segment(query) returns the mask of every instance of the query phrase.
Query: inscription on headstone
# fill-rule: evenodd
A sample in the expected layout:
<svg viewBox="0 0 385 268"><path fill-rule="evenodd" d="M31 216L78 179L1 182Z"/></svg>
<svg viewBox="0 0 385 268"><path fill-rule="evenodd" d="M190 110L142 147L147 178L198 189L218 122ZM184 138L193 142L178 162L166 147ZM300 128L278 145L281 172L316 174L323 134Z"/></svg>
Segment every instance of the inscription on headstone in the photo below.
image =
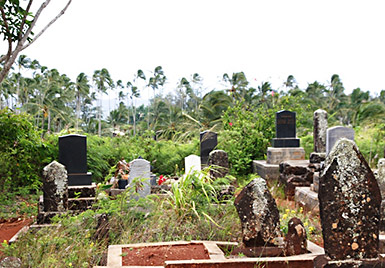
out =
<svg viewBox="0 0 385 268"><path fill-rule="evenodd" d="M325 161L325 167L319 182L319 190L318 195L321 221L325 252L332 260L361 259L377 258L379 251L379 237L380 215L381 196L379 187L373 173L362 155L353 141L346 139L339 139Z"/></svg>
<svg viewBox="0 0 385 268"><path fill-rule="evenodd" d="M326 140L326 154L329 154L335 144L339 139L344 138L354 141L354 130L351 128L340 126L337 126L327 129Z"/></svg>
<svg viewBox="0 0 385 268"><path fill-rule="evenodd" d="M300 143L299 139L296 138L296 113L289 111L283 110L276 113L276 138L273 139L273 147L277 148L290 147L299 147Z"/></svg>
<svg viewBox="0 0 385 268"><path fill-rule="evenodd" d="M215 132L209 131L205 131L200 133L200 149L201 165L204 166L208 165L208 161L210 152L216 148L217 144L217 135Z"/></svg>
<svg viewBox="0 0 385 268"><path fill-rule="evenodd" d="M77 185L92 185L91 173L87 172L87 149L86 136L80 135L66 135L59 137L59 162L65 166L67 170L68 174L68 186Z"/></svg>

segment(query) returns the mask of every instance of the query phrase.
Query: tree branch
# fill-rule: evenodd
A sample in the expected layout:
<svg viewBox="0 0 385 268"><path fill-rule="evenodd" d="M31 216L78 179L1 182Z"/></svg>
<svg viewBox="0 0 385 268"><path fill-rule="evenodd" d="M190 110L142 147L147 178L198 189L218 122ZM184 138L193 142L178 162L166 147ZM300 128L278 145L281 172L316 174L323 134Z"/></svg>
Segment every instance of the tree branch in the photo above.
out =
<svg viewBox="0 0 385 268"><path fill-rule="evenodd" d="M32 4L33 0L30 0L27 7L25 11L26 11L25 15L24 16L20 27L20 31L18 37L19 41L21 39L23 27L24 27L26 19L28 15L28 13Z"/></svg>
<svg viewBox="0 0 385 268"><path fill-rule="evenodd" d="M49 22L38 34L34 37L32 41L27 44L28 45L23 46L21 50L23 50L29 46L34 42L36 41L36 39L40 37L51 25L57 21L57 19L61 17L66 11L70 4L71 4L72 0L69 0L67 4L56 17Z"/></svg>
<svg viewBox="0 0 385 268"><path fill-rule="evenodd" d="M7 35L8 47L8 51L6 55L2 57L0 63L5 60L6 61L10 58L12 51L12 40L10 31L9 26L6 20L6 15L4 11L3 7L0 7L1 15L3 19L4 23L4 25L8 34Z"/></svg>

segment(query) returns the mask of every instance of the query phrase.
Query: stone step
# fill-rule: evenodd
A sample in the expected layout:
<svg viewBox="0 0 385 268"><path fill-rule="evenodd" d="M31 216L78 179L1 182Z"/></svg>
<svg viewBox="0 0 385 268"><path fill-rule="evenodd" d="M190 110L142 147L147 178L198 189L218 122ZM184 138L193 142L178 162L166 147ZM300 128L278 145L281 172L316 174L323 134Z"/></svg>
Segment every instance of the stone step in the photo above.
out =
<svg viewBox="0 0 385 268"><path fill-rule="evenodd" d="M315 192L310 189L310 187L296 187L295 190L295 202L309 211L319 211L319 206L318 193Z"/></svg>
<svg viewBox="0 0 385 268"><path fill-rule="evenodd" d="M68 201L68 208L69 210L84 211L92 208L92 204L95 202L95 197L82 197L78 198L69 198Z"/></svg>
<svg viewBox="0 0 385 268"><path fill-rule="evenodd" d="M96 185L94 182L92 185L72 186L68 186L68 196L69 198L82 197L95 197L96 191Z"/></svg>

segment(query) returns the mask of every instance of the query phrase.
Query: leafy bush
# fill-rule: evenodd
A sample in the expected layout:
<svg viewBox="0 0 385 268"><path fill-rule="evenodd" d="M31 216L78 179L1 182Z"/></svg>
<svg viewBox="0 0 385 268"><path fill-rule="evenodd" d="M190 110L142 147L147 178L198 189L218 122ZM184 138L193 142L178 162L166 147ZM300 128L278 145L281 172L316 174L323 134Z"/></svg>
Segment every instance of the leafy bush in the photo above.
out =
<svg viewBox="0 0 385 268"><path fill-rule="evenodd" d="M39 133L29 121L29 116L25 114L15 114L8 109L0 110L0 191L6 191L20 187L30 187L37 190L41 186L40 176L43 167L52 160L52 148L41 140Z"/></svg>
<svg viewBox="0 0 385 268"><path fill-rule="evenodd" d="M225 150L228 154L232 172L236 174L244 175L251 172L251 164L252 160L263 159L265 158L266 150L275 134L274 111L270 109L257 108L252 111L243 108L241 102L239 104L228 109L223 116L224 131L219 136L219 143L218 148Z"/></svg>

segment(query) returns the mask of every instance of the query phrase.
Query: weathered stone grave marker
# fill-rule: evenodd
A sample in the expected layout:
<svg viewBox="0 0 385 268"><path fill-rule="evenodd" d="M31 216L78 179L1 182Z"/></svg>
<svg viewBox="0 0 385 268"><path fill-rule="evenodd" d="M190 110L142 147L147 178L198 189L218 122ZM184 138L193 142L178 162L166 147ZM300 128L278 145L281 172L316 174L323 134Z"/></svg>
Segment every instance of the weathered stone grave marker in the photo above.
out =
<svg viewBox="0 0 385 268"><path fill-rule="evenodd" d="M315 151L310 154L310 163L320 163L325 160L326 154L326 134L328 126L327 116L327 112L325 110L319 109L314 112L313 119L313 132L314 150Z"/></svg>
<svg viewBox="0 0 385 268"><path fill-rule="evenodd" d="M137 182L138 181L134 181L137 179L142 181L137 189L137 193L138 193L140 197L144 197L150 194L151 193L151 189L150 180L151 179L150 162L144 159L135 159L129 163L130 167L129 180L129 184L132 188L137 186L133 184Z"/></svg>
<svg viewBox="0 0 385 268"><path fill-rule="evenodd" d="M318 196L320 204L320 213L325 252L333 261L346 260L358 260L378 257L380 214L381 196L379 187L373 173L362 155L353 141L346 139L339 139L327 157L322 175L320 181Z"/></svg>
<svg viewBox="0 0 385 268"><path fill-rule="evenodd" d="M67 170L68 174L68 186L79 185L92 185L91 173L87 171L87 147L86 136L80 135L66 135L59 137L59 162L65 166Z"/></svg>
<svg viewBox="0 0 385 268"><path fill-rule="evenodd" d="M337 141L342 138L345 138L354 141L354 130L351 128L340 126L337 126L327 129L326 140L326 155L328 155Z"/></svg>
<svg viewBox="0 0 385 268"><path fill-rule="evenodd" d="M65 166L55 161L53 161L48 165L44 167L43 172L43 196L44 212L65 212L68 208L68 195L67 172Z"/></svg>
<svg viewBox="0 0 385 268"><path fill-rule="evenodd" d="M225 151L221 150L215 150L211 152L210 151L208 165L213 167L210 170L210 177L214 179L219 178L225 177L228 174L229 170L228 154Z"/></svg>
<svg viewBox="0 0 385 268"><path fill-rule="evenodd" d="M199 156L195 155L190 155L186 157L185 158L185 174L191 173L195 171L200 171L201 169L201 159Z"/></svg>
<svg viewBox="0 0 385 268"><path fill-rule="evenodd" d="M200 154L202 168L203 167L208 165L208 160L210 152L217 146L217 133L210 131L205 131L200 133Z"/></svg>
<svg viewBox="0 0 385 268"><path fill-rule="evenodd" d="M234 202L236 208L242 225L243 241L246 247L268 246L273 244L273 239L280 236L279 212L275 200L269 191L265 180L261 178L256 178L243 188L243 190L239 193Z"/></svg>

